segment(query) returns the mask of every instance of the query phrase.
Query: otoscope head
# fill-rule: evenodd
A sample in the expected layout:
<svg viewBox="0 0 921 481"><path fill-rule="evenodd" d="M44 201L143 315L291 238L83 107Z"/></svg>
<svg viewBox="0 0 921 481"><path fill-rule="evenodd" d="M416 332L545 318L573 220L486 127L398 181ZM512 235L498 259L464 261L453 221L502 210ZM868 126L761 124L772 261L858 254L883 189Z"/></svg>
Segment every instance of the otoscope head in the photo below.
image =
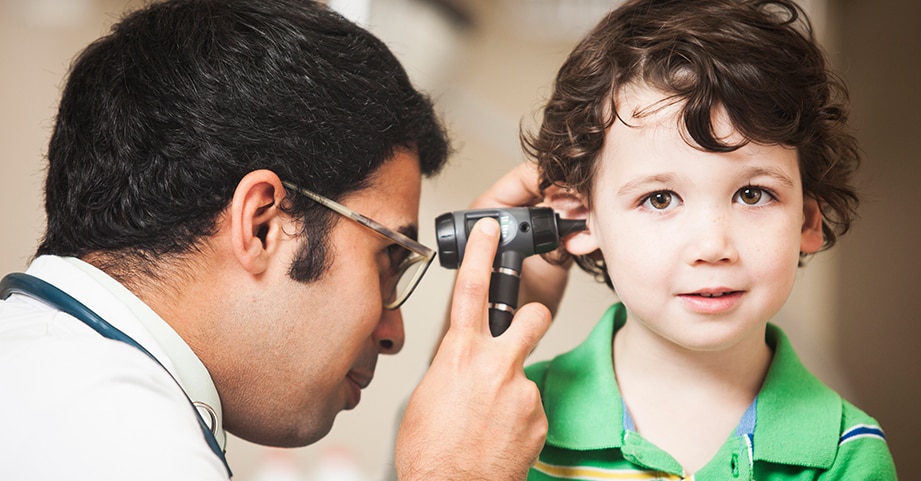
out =
<svg viewBox="0 0 921 481"><path fill-rule="evenodd" d="M493 336L501 335L509 326L517 308L520 277L523 259L531 255L549 252L559 247L561 238L569 234L585 229L585 220L562 220L549 207L520 207L516 208L468 210L446 213L436 218L436 235L441 266L455 270L462 263L468 237L475 223L486 216L499 221L501 236L494 261L489 290L489 327Z"/></svg>
<svg viewBox="0 0 921 481"><path fill-rule="evenodd" d="M561 219L550 207L518 207L514 208L463 210L446 213L436 217L436 235L439 253L439 262L444 268L457 269L463 260L467 239L475 223L485 217L494 218L500 225L501 236L496 255L495 266L520 270L520 260L531 255L549 252L559 247L561 238L565 236L585 229L585 221Z"/></svg>

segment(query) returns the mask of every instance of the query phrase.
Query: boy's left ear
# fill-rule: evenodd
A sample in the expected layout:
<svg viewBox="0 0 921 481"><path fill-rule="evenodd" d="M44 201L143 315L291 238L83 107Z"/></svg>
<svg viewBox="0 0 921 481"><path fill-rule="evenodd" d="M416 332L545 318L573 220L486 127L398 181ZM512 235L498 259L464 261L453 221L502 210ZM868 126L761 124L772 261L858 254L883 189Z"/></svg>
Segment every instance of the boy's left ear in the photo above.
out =
<svg viewBox="0 0 921 481"><path fill-rule="evenodd" d="M583 219L589 225L590 223L588 206L582 195L569 191L559 190L548 194L546 199L552 209L563 219ZM583 255L592 253L598 249L598 244L589 226L585 230L570 235L562 239L562 244L569 253L575 255Z"/></svg>
<svg viewBox="0 0 921 481"><path fill-rule="evenodd" d="M818 199L811 196L805 196L803 209L804 217L801 233L801 241L800 252L807 254L811 254L820 250L824 243L823 227L823 219Z"/></svg>

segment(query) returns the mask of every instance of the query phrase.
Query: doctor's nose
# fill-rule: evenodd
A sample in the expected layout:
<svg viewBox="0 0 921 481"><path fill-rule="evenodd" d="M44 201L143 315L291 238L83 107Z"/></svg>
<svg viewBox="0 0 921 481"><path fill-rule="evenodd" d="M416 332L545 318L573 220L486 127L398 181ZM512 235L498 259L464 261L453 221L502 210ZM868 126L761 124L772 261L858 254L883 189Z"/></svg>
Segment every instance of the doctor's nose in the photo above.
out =
<svg viewBox="0 0 921 481"><path fill-rule="evenodd" d="M382 316L373 334L373 340L376 343L381 354L396 354L402 349L405 339L404 328L401 309L392 309L394 310L387 309L383 310Z"/></svg>

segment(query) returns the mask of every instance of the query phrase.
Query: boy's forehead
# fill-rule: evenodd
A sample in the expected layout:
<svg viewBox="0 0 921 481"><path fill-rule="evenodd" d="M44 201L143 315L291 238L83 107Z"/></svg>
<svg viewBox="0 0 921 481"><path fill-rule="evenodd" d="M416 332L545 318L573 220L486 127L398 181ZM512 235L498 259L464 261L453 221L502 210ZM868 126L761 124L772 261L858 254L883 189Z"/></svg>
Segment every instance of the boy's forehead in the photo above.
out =
<svg viewBox="0 0 921 481"><path fill-rule="evenodd" d="M737 148L716 152L700 147L689 134L683 119L685 100L656 88L642 84L631 84L616 91L614 100L618 115L614 122L607 130L598 173L616 169L622 174L628 171L645 178L662 177L655 169L665 168L669 172L672 167L708 159L715 154L719 157L733 161L733 172L743 172L752 177L755 172L783 180L785 184L797 183L799 170L797 149L784 145L749 141L732 123L728 112L721 104L713 107L707 127L711 128L715 137L726 144ZM776 161L785 167L779 170L777 166L772 166Z"/></svg>
<svg viewBox="0 0 921 481"><path fill-rule="evenodd" d="M615 91L614 104L621 119L628 122L637 121L642 121L650 117L665 117L678 113L684 101L648 84L635 82L621 87Z"/></svg>
<svg viewBox="0 0 921 481"><path fill-rule="evenodd" d="M666 92L643 82L632 82L616 90L614 97L614 107L617 113L616 121L633 128L662 127L673 128L677 126L686 142L695 148L699 147L688 133L683 117L686 100L675 94ZM716 138L730 145L745 143L746 139L732 123L725 107L719 103L711 108L710 125Z"/></svg>

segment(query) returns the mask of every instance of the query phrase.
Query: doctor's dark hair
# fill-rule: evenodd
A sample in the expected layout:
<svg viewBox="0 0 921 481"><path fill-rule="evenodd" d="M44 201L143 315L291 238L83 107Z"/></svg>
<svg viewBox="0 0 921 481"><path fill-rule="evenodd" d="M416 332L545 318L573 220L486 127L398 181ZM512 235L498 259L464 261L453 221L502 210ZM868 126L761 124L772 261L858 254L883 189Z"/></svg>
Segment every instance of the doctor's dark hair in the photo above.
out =
<svg viewBox="0 0 921 481"><path fill-rule="evenodd" d="M608 14L576 46L558 72L551 97L543 110L542 124L536 133L522 132L521 140L526 153L537 162L543 190L554 184L573 189L591 203L593 184L604 145L606 132L618 116L615 93L628 85L644 84L661 91L681 107L681 122L689 145L711 152L730 152L750 142L796 147L804 195L818 199L823 218L824 249L831 247L855 219L858 198L851 182L860 159L857 143L847 125L848 93L843 83L829 68L804 12L791 0L632 0ZM724 108L733 126L745 139L737 144L726 143L715 131L710 116L716 108ZM612 285L603 259L597 254L575 259L582 268Z"/></svg>
<svg viewBox="0 0 921 481"><path fill-rule="evenodd" d="M217 217L228 204L240 179L253 169L270 169L284 179L336 200L369 184L370 176L400 148L419 154L423 175L435 175L445 162L449 148L444 128L435 116L430 100L414 88L400 63L379 39L319 3L302 0L170 0L130 13L74 60L64 89L49 147L45 205L48 225L37 253L70 256L100 254L116 268L140 269L153 276L149 264L195 250L197 241L215 232ZM304 281L317 278L328 263L327 233L336 215L304 197L290 194L282 208L304 219L307 242L291 269L292 277Z"/></svg>

